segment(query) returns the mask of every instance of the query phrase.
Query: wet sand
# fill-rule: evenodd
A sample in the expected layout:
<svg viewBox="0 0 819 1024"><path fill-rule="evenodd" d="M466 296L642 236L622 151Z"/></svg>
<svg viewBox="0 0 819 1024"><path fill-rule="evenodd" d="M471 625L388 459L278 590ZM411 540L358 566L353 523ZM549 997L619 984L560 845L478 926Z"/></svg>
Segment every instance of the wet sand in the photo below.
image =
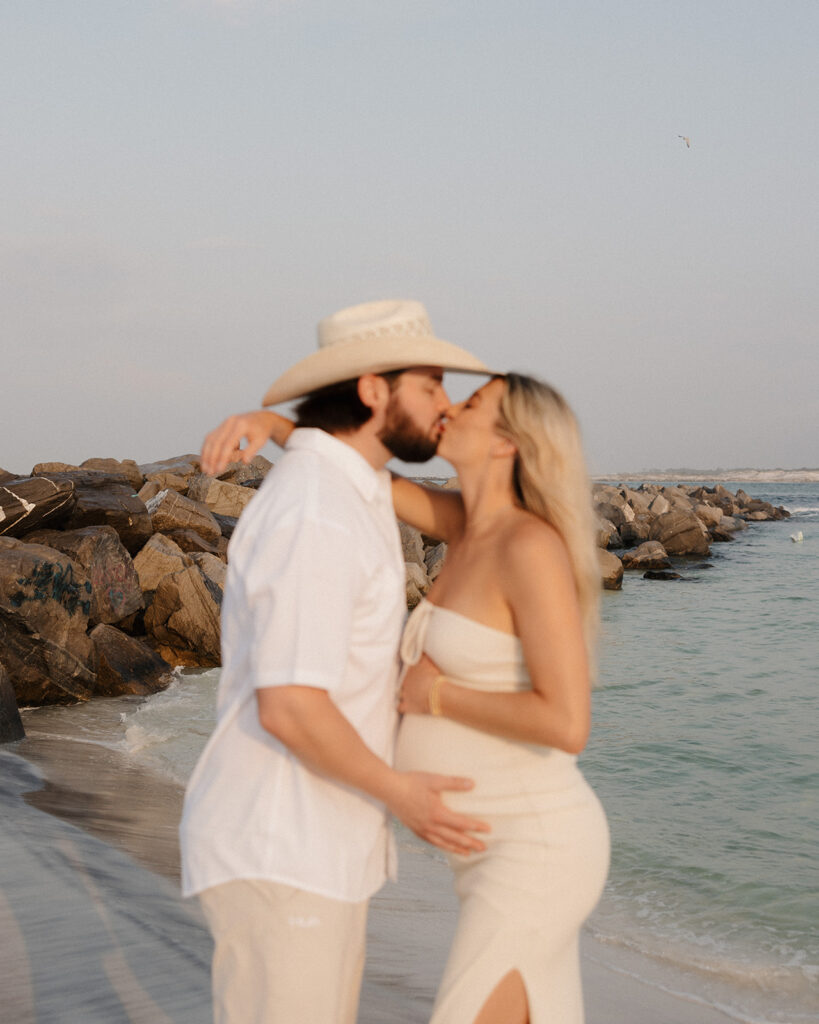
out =
<svg viewBox="0 0 819 1024"><path fill-rule="evenodd" d="M30 733L25 740L0 750L0 928L5 958L0 1021L28 1024L81 1021L85 1024L205 1024L210 1018L209 979L210 940L196 902L179 897L176 829L182 801L182 789L98 745ZM409 834L400 834L401 882L384 888L373 901L369 921L368 958L358 1024L422 1024L427 1021L454 927L457 907L444 861ZM706 1006L667 994L629 974L633 965L615 961L612 951L585 937L583 961L587 1024L727 1024L730 1018Z"/></svg>

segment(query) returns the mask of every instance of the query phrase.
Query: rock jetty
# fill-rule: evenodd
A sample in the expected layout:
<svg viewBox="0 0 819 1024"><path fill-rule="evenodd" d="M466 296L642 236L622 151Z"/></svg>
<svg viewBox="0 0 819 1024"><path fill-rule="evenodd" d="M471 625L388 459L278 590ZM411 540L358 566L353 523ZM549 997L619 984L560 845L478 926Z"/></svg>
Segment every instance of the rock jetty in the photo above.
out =
<svg viewBox="0 0 819 1024"><path fill-rule="evenodd" d="M83 701L98 695L148 694L166 686L173 666L216 666L220 658L220 618L229 536L272 464L259 455L248 465L232 463L218 479L201 473L198 456L188 454L140 466L131 460L89 459L80 466L40 463L24 478L0 469L0 743L21 736L17 707ZM788 511L723 487L595 484L593 489L602 587L619 590L626 572L637 571L653 579L677 578L680 559L707 556L713 543L730 541L747 523L785 518ZM442 568L446 545L400 523L409 609L422 599Z"/></svg>

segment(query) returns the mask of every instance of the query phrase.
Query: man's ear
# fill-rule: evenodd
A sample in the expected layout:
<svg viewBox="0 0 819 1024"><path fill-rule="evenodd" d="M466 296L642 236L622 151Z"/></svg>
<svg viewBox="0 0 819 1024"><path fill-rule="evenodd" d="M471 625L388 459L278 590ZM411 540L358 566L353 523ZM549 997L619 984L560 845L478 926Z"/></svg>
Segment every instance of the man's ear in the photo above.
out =
<svg viewBox="0 0 819 1024"><path fill-rule="evenodd" d="M359 397L363 404L376 413L385 408L389 401L390 392L389 385L383 377L376 374L368 373L358 378L357 387Z"/></svg>

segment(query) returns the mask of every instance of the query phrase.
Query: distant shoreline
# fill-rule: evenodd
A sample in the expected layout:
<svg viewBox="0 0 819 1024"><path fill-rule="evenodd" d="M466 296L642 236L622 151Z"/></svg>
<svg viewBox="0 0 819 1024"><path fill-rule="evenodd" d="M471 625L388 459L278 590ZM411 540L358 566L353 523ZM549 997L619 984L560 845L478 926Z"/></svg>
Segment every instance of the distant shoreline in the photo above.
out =
<svg viewBox="0 0 819 1024"><path fill-rule="evenodd" d="M695 470L687 469L648 470L607 474L592 474L595 481L606 481L639 480L647 482L728 482L751 483L798 483L819 482L819 469L756 469L746 468L738 469Z"/></svg>

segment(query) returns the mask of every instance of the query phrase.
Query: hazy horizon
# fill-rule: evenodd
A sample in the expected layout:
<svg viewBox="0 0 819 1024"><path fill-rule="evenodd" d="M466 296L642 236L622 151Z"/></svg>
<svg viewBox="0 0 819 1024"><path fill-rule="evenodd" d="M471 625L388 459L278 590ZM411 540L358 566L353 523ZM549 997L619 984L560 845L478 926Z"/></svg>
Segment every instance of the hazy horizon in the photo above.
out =
<svg viewBox="0 0 819 1024"><path fill-rule="evenodd" d="M89 0L51 6L8 0L0 13L3 86L0 239L3 382L1 468L26 474L35 462L112 456L146 462L198 449L204 434L229 413L254 407L279 372L314 349L316 321L340 307L383 296L421 299L439 336L471 349L491 366L541 375L564 391L581 420L592 474L645 466L805 467L819 463L817 220L819 6L809 1L663 5L647 1L554 3L419 0L410 5L351 0L340 8L323 0ZM453 379L455 399L469 381Z"/></svg>

